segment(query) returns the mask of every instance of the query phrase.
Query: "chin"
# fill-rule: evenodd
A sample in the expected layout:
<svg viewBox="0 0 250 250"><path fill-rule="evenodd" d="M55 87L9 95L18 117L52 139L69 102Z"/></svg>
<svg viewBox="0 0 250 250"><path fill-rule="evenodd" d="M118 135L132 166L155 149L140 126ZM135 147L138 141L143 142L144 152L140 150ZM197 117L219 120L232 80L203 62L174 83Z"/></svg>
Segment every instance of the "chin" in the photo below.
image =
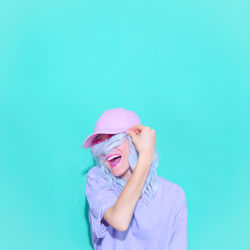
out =
<svg viewBox="0 0 250 250"><path fill-rule="evenodd" d="M113 172L115 171L112 171L112 172L115 177L119 177L123 175L124 173L125 172L117 171Z"/></svg>
<svg viewBox="0 0 250 250"><path fill-rule="evenodd" d="M125 174L126 174L126 172L130 169L130 165L128 163L126 164L125 165L123 161L122 164L119 165L119 164L113 168L111 166L107 166L115 177L119 177Z"/></svg>
<svg viewBox="0 0 250 250"><path fill-rule="evenodd" d="M129 172L130 167L129 167L124 170L118 169L120 170L114 171L112 171L113 175L117 177L120 177L126 174L127 172L128 170Z"/></svg>

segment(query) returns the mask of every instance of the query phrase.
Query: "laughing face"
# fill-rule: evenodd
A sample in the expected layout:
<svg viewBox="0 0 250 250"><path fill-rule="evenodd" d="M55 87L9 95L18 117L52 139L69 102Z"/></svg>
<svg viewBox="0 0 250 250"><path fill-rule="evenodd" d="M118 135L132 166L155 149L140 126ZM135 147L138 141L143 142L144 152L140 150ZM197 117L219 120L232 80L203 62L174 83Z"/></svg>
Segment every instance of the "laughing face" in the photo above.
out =
<svg viewBox="0 0 250 250"><path fill-rule="evenodd" d="M128 159L129 153L129 142L127 138L122 144L112 149L108 156L106 157L105 162L106 166L109 168L113 175L117 177L119 176L123 178L123 180L128 181L132 173L132 171L130 167ZM114 135L110 134L99 134L92 143L92 146L96 144L104 141L108 139Z"/></svg>

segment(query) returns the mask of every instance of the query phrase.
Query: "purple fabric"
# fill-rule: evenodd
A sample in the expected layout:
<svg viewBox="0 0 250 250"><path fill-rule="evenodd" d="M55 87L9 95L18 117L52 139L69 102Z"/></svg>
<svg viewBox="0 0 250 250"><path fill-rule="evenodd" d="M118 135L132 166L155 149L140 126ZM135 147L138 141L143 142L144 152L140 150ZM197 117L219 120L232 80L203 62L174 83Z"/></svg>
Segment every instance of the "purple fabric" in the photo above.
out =
<svg viewBox="0 0 250 250"><path fill-rule="evenodd" d="M156 196L146 205L140 198L135 207L134 213L127 231L121 232L115 229L102 220L104 212L110 207L114 205L120 193L114 184L104 188L105 179L97 176L97 171L101 170L96 166L88 171L85 191L89 205L89 220L91 228L92 241L95 250L124 250L132 249L141 250L187 250L187 220L188 212L185 194L182 188L178 185L162 177L158 176L158 188Z"/></svg>

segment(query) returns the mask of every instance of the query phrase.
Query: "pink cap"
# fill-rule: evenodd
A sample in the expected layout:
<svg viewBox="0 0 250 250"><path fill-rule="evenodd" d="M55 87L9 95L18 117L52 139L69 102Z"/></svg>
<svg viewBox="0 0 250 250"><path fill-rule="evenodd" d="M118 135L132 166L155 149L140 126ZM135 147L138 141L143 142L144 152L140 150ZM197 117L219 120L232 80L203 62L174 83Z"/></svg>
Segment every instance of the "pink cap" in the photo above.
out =
<svg viewBox="0 0 250 250"><path fill-rule="evenodd" d="M83 148L87 148L91 147L91 144L93 140L96 136L98 134L115 134L126 131L128 129L139 124L141 124L141 122L139 118L135 112L121 108L113 108L115 109L111 109L104 111L97 121L95 125L94 132L87 137L83 143Z"/></svg>

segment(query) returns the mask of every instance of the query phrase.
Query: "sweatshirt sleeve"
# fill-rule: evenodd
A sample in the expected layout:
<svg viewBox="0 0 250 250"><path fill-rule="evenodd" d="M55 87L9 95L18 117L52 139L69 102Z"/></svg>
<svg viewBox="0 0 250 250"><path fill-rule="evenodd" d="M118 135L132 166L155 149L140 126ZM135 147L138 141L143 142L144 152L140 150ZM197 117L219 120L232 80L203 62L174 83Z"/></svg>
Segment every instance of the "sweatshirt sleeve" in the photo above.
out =
<svg viewBox="0 0 250 250"><path fill-rule="evenodd" d="M169 245L169 250L187 250L187 223L188 211L185 194L182 188L180 188L179 197L179 202L177 207L176 214L173 226L173 233L170 240Z"/></svg>
<svg viewBox="0 0 250 250"><path fill-rule="evenodd" d="M104 177L100 177L100 175L97 175L95 166L94 168L90 169L87 175L87 178L85 191L89 206L89 220L91 228L92 240L95 238L103 238L106 232L109 225L103 223L102 219L104 214L107 209L114 205L118 197L115 191L114 185L108 184Z"/></svg>

